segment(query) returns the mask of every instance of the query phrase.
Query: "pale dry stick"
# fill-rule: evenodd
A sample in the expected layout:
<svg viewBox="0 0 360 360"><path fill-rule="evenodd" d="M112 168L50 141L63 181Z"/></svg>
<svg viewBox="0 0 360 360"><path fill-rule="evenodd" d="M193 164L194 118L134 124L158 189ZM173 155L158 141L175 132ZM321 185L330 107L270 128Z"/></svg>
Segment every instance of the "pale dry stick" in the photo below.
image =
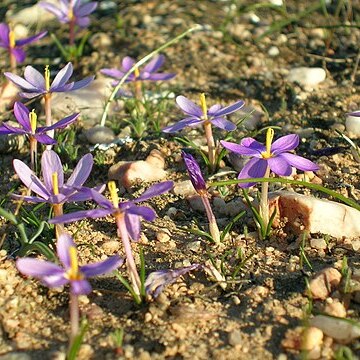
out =
<svg viewBox="0 0 360 360"><path fill-rule="evenodd" d="M157 54L192 32L203 29L202 25L197 24L164 44L147 55L134 64L128 72L126 72L117 85L116 85L108 99L105 106L100 123L100 126L105 126L105 122L110 108L110 104L115 100L116 95L126 80L130 75L132 73L138 68L149 60L153 58Z"/></svg>

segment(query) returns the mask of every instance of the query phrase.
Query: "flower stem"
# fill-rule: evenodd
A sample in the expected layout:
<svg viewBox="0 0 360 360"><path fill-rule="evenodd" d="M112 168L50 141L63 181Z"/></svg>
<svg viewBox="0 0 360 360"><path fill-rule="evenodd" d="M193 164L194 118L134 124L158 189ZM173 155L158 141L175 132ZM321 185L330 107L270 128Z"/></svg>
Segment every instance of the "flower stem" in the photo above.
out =
<svg viewBox="0 0 360 360"><path fill-rule="evenodd" d="M51 95L50 93L46 93L44 96L45 106L45 112L46 122L46 126L50 126L52 125L52 121L51 102ZM47 135L51 137L52 139L54 136L54 130L50 130L52 131L47 132ZM47 150L51 150L52 149L52 145L47 145L46 148Z"/></svg>
<svg viewBox="0 0 360 360"><path fill-rule="evenodd" d="M11 72L15 74L16 74L17 63L16 60L15 56L11 53L10 54L10 64Z"/></svg>
<svg viewBox="0 0 360 360"><path fill-rule="evenodd" d="M69 25L69 43L70 47L73 47L75 43L75 19L74 17L70 20Z"/></svg>
<svg viewBox="0 0 360 360"><path fill-rule="evenodd" d="M213 213L207 194L205 194L200 196L202 201L205 208L205 209L209 223L209 227L210 233L215 242L215 243L219 244L220 242L220 233L217 224L216 219Z"/></svg>
<svg viewBox="0 0 360 360"><path fill-rule="evenodd" d="M53 209L54 217L62 216L63 214L63 204L53 204ZM60 234L64 232L64 228L63 224L55 224L55 229L56 239L58 239Z"/></svg>
<svg viewBox="0 0 360 360"><path fill-rule="evenodd" d="M262 219L264 223L265 229L267 228L269 221L269 212L268 193L269 183L267 182L263 182L261 188L261 194L259 208L259 212ZM270 174L270 168L268 165L265 173L264 178L268 178Z"/></svg>
<svg viewBox="0 0 360 360"><path fill-rule="evenodd" d="M70 291L70 327L71 325L70 340L69 347L70 349L75 339L79 332L79 305L78 296Z"/></svg>
<svg viewBox="0 0 360 360"><path fill-rule="evenodd" d="M215 161L215 143L212 131L212 127L210 122L206 121L205 120L204 126L205 134L207 142L208 148L208 152L210 167L211 172L213 172L215 169L216 164Z"/></svg>
<svg viewBox="0 0 360 360"><path fill-rule="evenodd" d="M127 261L126 262L131 281L134 291L138 295L140 295L141 282L137 270L134 258L132 252L131 245L128 233L126 226L124 215L118 212L115 217L119 235L121 238L124 248Z"/></svg>
<svg viewBox="0 0 360 360"><path fill-rule="evenodd" d="M31 164L30 162L31 168L32 171L33 169L34 173L36 173L37 165L37 141L35 137L30 136L30 158Z"/></svg>

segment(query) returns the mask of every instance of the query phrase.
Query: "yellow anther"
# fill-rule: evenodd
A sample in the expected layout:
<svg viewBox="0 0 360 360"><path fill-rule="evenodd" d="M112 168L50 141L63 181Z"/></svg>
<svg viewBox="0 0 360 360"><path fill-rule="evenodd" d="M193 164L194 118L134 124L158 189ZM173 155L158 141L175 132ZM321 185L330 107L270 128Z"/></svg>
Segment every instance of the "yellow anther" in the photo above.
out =
<svg viewBox="0 0 360 360"><path fill-rule="evenodd" d="M53 191L54 195L58 195L59 194L58 179L58 175L55 171L52 175L52 179Z"/></svg>
<svg viewBox="0 0 360 360"><path fill-rule="evenodd" d="M15 37L15 35L13 31L10 31L9 34L9 44L10 48L14 48L16 44Z"/></svg>
<svg viewBox="0 0 360 360"><path fill-rule="evenodd" d="M50 89L50 74L49 65L46 65L45 68L45 87L46 91L49 91Z"/></svg>
<svg viewBox="0 0 360 360"><path fill-rule="evenodd" d="M69 280L80 280L84 277L79 270L77 254L76 248L74 246L70 246L69 250L70 264L70 268L67 272L67 276Z"/></svg>
<svg viewBox="0 0 360 360"><path fill-rule="evenodd" d="M35 133L37 126L37 113L36 115L34 108L29 114L29 119L32 133Z"/></svg>
<svg viewBox="0 0 360 360"><path fill-rule="evenodd" d="M140 72L138 68L135 68L134 73L135 78L138 79L140 76Z"/></svg>
<svg viewBox="0 0 360 360"><path fill-rule="evenodd" d="M74 17L74 14L72 6L69 7L68 16L69 20L72 21Z"/></svg>
<svg viewBox="0 0 360 360"><path fill-rule="evenodd" d="M271 147L274 136L274 131L272 128L268 128L267 130L266 137L266 151L265 155L263 152L262 156L265 158L268 158L272 157L271 151Z"/></svg>
<svg viewBox="0 0 360 360"><path fill-rule="evenodd" d="M118 208L119 203L119 199L118 195L115 181L109 181L108 183L108 187L110 194L111 200L114 206L114 207Z"/></svg>
<svg viewBox="0 0 360 360"><path fill-rule="evenodd" d="M203 114L204 119L207 120L207 107L205 93L202 93L200 96L200 102Z"/></svg>

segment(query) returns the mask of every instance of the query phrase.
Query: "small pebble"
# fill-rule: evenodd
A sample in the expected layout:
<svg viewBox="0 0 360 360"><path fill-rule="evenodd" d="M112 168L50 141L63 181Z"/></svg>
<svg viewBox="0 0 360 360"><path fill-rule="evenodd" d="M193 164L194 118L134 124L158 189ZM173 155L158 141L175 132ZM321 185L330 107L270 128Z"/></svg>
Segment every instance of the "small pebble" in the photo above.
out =
<svg viewBox="0 0 360 360"><path fill-rule="evenodd" d="M115 135L112 129L109 128L104 126L95 126L95 127L88 129L84 131L84 134L89 143L93 144L94 145L100 143L100 144L104 143L108 143L112 142L115 138Z"/></svg>
<svg viewBox="0 0 360 360"><path fill-rule="evenodd" d="M298 67L300 68L295 68L291 69L287 77L287 80L291 82L296 82L306 87L312 87L319 84L320 83L326 79L326 73L324 69L320 68Z"/></svg>

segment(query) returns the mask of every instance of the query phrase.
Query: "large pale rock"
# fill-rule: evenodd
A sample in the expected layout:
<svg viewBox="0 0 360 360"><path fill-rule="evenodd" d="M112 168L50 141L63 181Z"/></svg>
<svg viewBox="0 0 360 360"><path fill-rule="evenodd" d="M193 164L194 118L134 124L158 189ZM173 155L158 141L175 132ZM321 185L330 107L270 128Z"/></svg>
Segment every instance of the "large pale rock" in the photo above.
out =
<svg viewBox="0 0 360 360"><path fill-rule="evenodd" d="M164 157L160 151L154 149L150 153L146 160L132 161L128 162L122 161L112 166L109 170L108 175L109 179L114 180L118 180L120 184L126 188L130 188L134 183L138 181L149 182L160 181L165 179L167 175L166 171L164 170L165 162Z"/></svg>
<svg viewBox="0 0 360 360"><path fill-rule="evenodd" d="M339 284L341 280L341 275L339 271L334 268L326 268L316 274L313 279L310 280L309 286L311 294L314 299L318 299L325 300L329 296L331 292L335 290Z"/></svg>
<svg viewBox="0 0 360 360"><path fill-rule="evenodd" d="M309 327L304 330L304 331L302 335L301 349L310 351L311 350L317 346L320 346L323 340L323 331L315 327Z"/></svg>
<svg viewBox="0 0 360 360"><path fill-rule="evenodd" d="M18 23L29 26L35 25L40 26L48 23L56 19L55 15L46 10L39 6L39 2L32 6L24 8L18 12L14 13L8 11L6 15L7 22L10 22L14 24L18 24ZM58 5L58 0L46 0L46 2L53 3L54 5Z"/></svg>
<svg viewBox="0 0 360 360"><path fill-rule="evenodd" d="M306 231L312 233L320 233L327 234L339 238L354 238L360 236L360 211L345 205L331 201L319 199L309 196L298 194L294 192L280 191L270 194L270 201L271 213L275 207L280 218L287 218L287 225L294 232L300 234Z"/></svg>
<svg viewBox="0 0 360 360"><path fill-rule="evenodd" d="M109 128L104 126L96 126L94 127L89 129L85 129L84 134L89 143L94 144L106 144L110 143L115 139L115 135L112 129Z"/></svg>
<svg viewBox="0 0 360 360"><path fill-rule="evenodd" d="M322 330L324 334L337 340L345 343L351 341L356 338L360 337L360 326L352 323L345 319L338 319L322 315L318 315L311 319L310 320L310 324Z"/></svg>
<svg viewBox="0 0 360 360"><path fill-rule="evenodd" d="M112 87L111 85L112 79L100 78L93 81L90 85L85 88L65 93L54 93L52 97L52 110L55 118L61 118L67 116L72 113L81 112L81 116L82 120L88 120L90 124L100 123L101 118L104 108L106 102L111 93Z"/></svg>
<svg viewBox="0 0 360 360"><path fill-rule="evenodd" d="M313 87L317 85L326 79L326 73L324 69L320 68L298 67L299 68L294 68L290 70L288 76L287 75L287 80L291 82L296 82L300 84L305 87Z"/></svg>
<svg viewBox="0 0 360 360"><path fill-rule="evenodd" d="M19 90L12 82L8 82L6 81L0 88L0 112L3 113L7 108L11 108L15 102L15 101L19 100Z"/></svg>

